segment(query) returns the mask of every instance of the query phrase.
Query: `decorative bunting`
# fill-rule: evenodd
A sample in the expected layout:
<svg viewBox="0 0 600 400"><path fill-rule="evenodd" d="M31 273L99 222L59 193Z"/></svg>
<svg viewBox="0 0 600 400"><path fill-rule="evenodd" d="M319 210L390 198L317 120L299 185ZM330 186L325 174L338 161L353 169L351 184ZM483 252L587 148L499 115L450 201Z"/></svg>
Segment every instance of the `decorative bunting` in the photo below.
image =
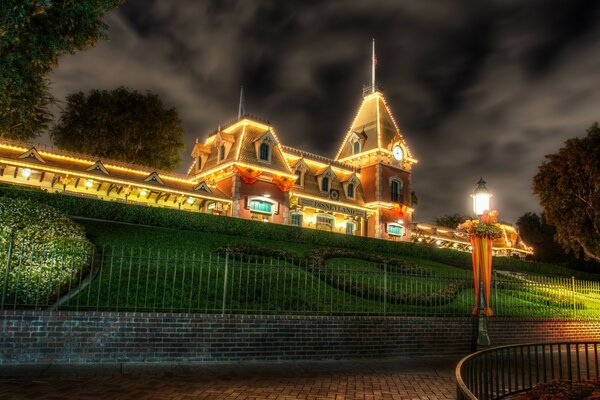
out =
<svg viewBox="0 0 600 400"><path fill-rule="evenodd" d="M392 207L393 212L397 214L399 218L405 217L404 216L408 209L408 206L404 205L405 204L394 203Z"/></svg>
<svg viewBox="0 0 600 400"><path fill-rule="evenodd" d="M237 173L245 184L252 184L256 182L258 178L262 173L262 171L258 169L247 167L242 167L236 164L234 166Z"/></svg>
<svg viewBox="0 0 600 400"><path fill-rule="evenodd" d="M284 176L274 175L273 180L279 189L284 192L288 192L291 188L293 188L297 179L298 178L293 178Z"/></svg>

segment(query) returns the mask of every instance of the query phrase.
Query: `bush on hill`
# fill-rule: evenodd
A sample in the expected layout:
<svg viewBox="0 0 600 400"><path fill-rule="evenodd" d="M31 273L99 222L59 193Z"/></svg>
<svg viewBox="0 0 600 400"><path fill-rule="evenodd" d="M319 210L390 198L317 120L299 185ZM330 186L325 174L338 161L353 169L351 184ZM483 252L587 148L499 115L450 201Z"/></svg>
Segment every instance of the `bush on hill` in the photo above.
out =
<svg viewBox="0 0 600 400"><path fill-rule="evenodd" d="M0 277L1 284L7 283L6 303L35 304L61 295L70 282L76 281L88 264L88 258L93 246L85 237L85 233L82 227L76 224L72 220L57 209L27 200L0 197ZM8 260L9 252L11 252L9 274L5 277L5 268Z"/></svg>

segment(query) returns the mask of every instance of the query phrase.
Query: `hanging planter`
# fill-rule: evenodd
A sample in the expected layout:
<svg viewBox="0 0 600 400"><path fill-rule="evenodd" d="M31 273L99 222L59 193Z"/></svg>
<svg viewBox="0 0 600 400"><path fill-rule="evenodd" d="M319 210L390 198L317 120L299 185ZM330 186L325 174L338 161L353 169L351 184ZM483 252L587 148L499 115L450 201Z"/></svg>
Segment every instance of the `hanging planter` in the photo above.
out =
<svg viewBox="0 0 600 400"><path fill-rule="evenodd" d="M493 316L493 311L490 305L491 295L492 265L492 246L493 240L501 237L502 231L497 221L498 212L495 210L490 212L486 212L477 220L468 220L458 226L458 230L464 232L469 235L472 248L472 262L475 287L475 295L476 303L471 315L477 315L480 305L481 307L480 285L483 292L483 302L485 306L483 312L485 316L489 317Z"/></svg>

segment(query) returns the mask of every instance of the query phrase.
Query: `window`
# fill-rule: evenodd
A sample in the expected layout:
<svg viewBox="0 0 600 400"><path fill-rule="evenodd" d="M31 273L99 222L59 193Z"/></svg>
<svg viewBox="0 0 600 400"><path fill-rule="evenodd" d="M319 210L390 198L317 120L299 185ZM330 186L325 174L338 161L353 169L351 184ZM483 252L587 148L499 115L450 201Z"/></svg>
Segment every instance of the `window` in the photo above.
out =
<svg viewBox="0 0 600 400"><path fill-rule="evenodd" d="M250 203L250 210L253 211L270 214L274 213L273 212L273 203L268 202L259 200L251 200Z"/></svg>
<svg viewBox="0 0 600 400"><path fill-rule="evenodd" d="M221 145L219 149L219 161L220 161L224 160L225 156L225 145Z"/></svg>
<svg viewBox="0 0 600 400"><path fill-rule="evenodd" d="M316 225L318 229L329 229L329 230L333 229L334 223L334 219L332 216L324 215L318 215L316 218Z"/></svg>
<svg viewBox="0 0 600 400"><path fill-rule="evenodd" d="M400 192L402 188L402 181L396 180L392 180L390 185L391 199L392 202L403 202L403 196L401 196Z"/></svg>
<svg viewBox="0 0 600 400"><path fill-rule="evenodd" d="M354 141L353 148L353 154L356 154L360 152L360 142L356 141L355 143Z"/></svg>
<svg viewBox="0 0 600 400"><path fill-rule="evenodd" d="M201 157L197 157L197 168L199 171L202 167L202 161Z"/></svg>
<svg viewBox="0 0 600 400"><path fill-rule="evenodd" d="M269 144L265 143L263 143L260 145L259 152L259 159L265 161L270 161L270 148Z"/></svg>
<svg viewBox="0 0 600 400"><path fill-rule="evenodd" d="M352 198L356 197L355 196L354 194L355 188L354 190L354 185L353 183L349 183L347 187L347 197Z"/></svg>
<svg viewBox="0 0 600 400"><path fill-rule="evenodd" d="M298 185L302 185L302 177L303 173L301 169L300 171L299 169L295 171L295 175L297 176L296 183Z"/></svg>
<svg viewBox="0 0 600 400"><path fill-rule="evenodd" d="M403 236L404 234L404 227L401 225L388 225L388 233L389 235L398 236Z"/></svg>
<svg viewBox="0 0 600 400"><path fill-rule="evenodd" d="M291 215L291 225L298 226L302 226L303 216L303 215L299 213L295 213Z"/></svg>
<svg viewBox="0 0 600 400"><path fill-rule="evenodd" d="M356 224L352 222L346 222L346 234L349 235L355 235L356 228Z"/></svg>
<svg viewBox="0 0 600 400"><path fill-rule="evenodd" d="M329 190L329 179L328 177L324 177L322 178L321 187L321 191L324 192L328 192Z"/></svg>

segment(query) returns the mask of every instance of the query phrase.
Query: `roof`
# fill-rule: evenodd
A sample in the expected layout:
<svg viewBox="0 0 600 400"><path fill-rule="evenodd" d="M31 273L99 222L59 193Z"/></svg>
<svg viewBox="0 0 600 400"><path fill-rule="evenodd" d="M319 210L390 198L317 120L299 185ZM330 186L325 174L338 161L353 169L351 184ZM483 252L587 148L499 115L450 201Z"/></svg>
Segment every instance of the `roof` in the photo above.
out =
<svg viewBox="0 0 600 400"><path fill-rule="evenodd" d="M24 168L28 168L46 171L58 174L80 176L84 178L94 179L128 185L146 187L157 190L161 188L201 197L229 200L231 198L216 188L212 189L210 196L206 196L196 190L197 183L188 180L184 175L168 173L132 164L121 163L110 160L100 160L96 157L70 153L38 145L34 147L29 144L3 139L0 142L0 164L9 164Z"/></svg>
<svg viewBox="0 0 600 400"><path fill-rule="evenodd" d="M274 129L269 125L245 117L228 126L215 134L210 136L203 145L204 153L208 155L202 166L201 172L191 174L191 178L208 174L221 168L222 165L230 165L234 163L266 169L272 172L291 175L291 170L285 157ZM259 159L257 152L257 142L264 139L272 141L271 160L267 162ZM226 144L226 154L224 160L219 160L219 153L217 149L222 144ZM192 172L194 164L190 169Z"/></svg>
<svg viewBox="0 0 600 400"><path fill-rule="evenodd" d="M336 160L342 160L353 155L351 140L354 135L363 141L361 152L365 152L377 149L384 149L391 150L391 144L400 141L405 148L409 157L413 157L405 142L403 136L394 119L382 93L379 91L365 95L357 113L335 157Z"/></svg>

